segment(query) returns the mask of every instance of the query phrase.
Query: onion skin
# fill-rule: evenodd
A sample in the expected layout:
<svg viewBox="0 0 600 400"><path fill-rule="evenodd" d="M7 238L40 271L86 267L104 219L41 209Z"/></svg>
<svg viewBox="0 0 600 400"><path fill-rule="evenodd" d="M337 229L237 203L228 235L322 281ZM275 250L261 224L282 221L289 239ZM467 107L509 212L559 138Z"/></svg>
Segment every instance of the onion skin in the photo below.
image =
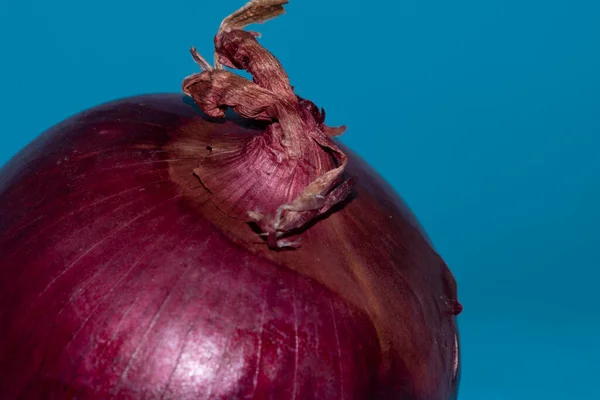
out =
<svg viewBox="0 0 600 400"><path fill-rule="evenodd" d="M260 135L264 126L231 115L219 122L204 115L182 94L145 95L106 104L76 115L43 134L0 169L0 399L196 399L213 398L454 400L459 381L456 314L460 312L454 279L410 211L388 185L360 159L340 144L349 158L346 174L357 178L351 198L302 232L302 247L287 251L271 251L245 221L223 215L193 172L208 149L220 145L229 134Z"/></svg>

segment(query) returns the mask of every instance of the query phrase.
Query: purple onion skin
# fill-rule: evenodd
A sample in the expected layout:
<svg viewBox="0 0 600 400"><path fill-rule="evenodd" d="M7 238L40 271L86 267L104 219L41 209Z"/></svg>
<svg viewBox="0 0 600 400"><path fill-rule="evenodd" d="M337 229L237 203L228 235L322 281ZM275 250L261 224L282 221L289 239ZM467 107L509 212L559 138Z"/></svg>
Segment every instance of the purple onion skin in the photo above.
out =
<svg viewBox="0 0 600 400"><path fill-rule="evenodd" d="M271 251L245 221L229 218L214 206L210 195L191 172L210 145L226 134L260 135L262 127L232 116L221 122L204 117L182 94L141 96L109 103L76 115L41 135L0 170L0 399L369 399L446 400L456 398L459 371L456 314L460 311L453 276L433 248L412 214L390 187L352 152L346 173L358 178L352 198L301 233L302 247L287 251Z"/></svg>

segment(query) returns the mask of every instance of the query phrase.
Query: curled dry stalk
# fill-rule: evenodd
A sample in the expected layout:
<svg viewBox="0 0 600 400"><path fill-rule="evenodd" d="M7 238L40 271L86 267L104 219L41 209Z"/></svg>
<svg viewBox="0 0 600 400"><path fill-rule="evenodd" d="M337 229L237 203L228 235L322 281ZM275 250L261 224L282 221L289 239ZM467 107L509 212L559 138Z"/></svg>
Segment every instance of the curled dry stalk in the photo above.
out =
<svg viewBox="0 0 600 400"><path fill-rule="evenodd" d="M191 97L204 113L212 117L224 117L226 109L230 108L245 118L271 122L266 132L277 137L283 150L278 158L284 163L292 165L307 154L307 138L313 141L323 150L332 155L336 162L335 167L323 173L306 186L292 201L279 205L273 214L265 215L260 209L247 211L247 215L262 231L261 235L265 236L271 248L297 247L300 242L282 238L292 231L301 227L346 199L352 190L353 180L343 180L343 173L348 159L331 138L344 132L345 127L329 128L324 122L325 114L310 101L300 98L295 94L284 69L276 57L257 42L258 33L242 30L250 24L262 23L284 13L285 0L253 0L223 20L215 37L215 58L213 67L192 46L191 55L203 71L185 78L182 85L184 92ZM223 66L247 71L253 77L252 82L227 70ZM202 181L202 170L198 168L193 171Z"/></svg>

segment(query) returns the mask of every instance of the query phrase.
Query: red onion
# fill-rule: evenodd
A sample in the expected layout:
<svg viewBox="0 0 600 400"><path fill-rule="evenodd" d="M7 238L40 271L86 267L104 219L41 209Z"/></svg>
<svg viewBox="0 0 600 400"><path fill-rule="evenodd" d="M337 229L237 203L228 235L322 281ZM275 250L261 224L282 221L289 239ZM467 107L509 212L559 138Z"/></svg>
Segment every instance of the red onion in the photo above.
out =
<svg viewBox="0 0 600 400"><path fill-rule="evenodd" d="M242 27L281 14L284 0L254 0L224 21L215 39L217 62L213 68L193 50L192 54L204 71L186 78L182 87L189 96L172 94L139 96L106 104L81 113L48 130L0 170L0 399L208 399L454 399L457 391L459 363L456 318L460 310L453 275L428 241L418 222L396 194L373 170L333 138L343 130L324 125L324 114L310 101L296 97L279 62ZM222 64L251 72L253 83L222 68Z"/></svg>

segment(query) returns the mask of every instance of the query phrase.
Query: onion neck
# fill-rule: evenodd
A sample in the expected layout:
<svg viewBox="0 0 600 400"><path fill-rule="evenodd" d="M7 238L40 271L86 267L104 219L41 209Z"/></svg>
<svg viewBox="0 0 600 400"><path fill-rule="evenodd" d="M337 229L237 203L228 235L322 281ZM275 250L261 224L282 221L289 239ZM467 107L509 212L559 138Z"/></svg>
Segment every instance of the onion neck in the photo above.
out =
<svg viewBox="0 0 600 400"><path fill-rule="evenodd" d="M223 21L215 38L215 66L213 67L192 48L192 56L203 71L187 77L183 82L183 89L208 116L224 118L226 109L230 108L245 118L268 122L268 126L259 140L241 140L237 151L225 153L214 152L194 172L211 193L215 194L217 202L223 202L232 197L229 192L235 191L240 179L254 179L263 186L260 181L266 179L275 180L264 193L256 194L244 216L257 226L271 248L297 247L300 241L288 239L291 234L346 199L352 189L353 181L342 179L347 160L346 156L331 138L341 134L346 128L331 128L324 125L325 114L311 102L296 95L282 66L276 57L258 43L256 33L244 31L246 25L267 20L283 13L284 0L253 0ZM223 66L247 71L253 76L251 81L224 69ZM266 176L269 167L280 171L277 175ZM230 182L215 182L214 176L223 178L230 177ZM277 165L269 166L269 160ZM220 190L214 190L215 183ZM237 158L231 157L234 152Z"/></svg>

